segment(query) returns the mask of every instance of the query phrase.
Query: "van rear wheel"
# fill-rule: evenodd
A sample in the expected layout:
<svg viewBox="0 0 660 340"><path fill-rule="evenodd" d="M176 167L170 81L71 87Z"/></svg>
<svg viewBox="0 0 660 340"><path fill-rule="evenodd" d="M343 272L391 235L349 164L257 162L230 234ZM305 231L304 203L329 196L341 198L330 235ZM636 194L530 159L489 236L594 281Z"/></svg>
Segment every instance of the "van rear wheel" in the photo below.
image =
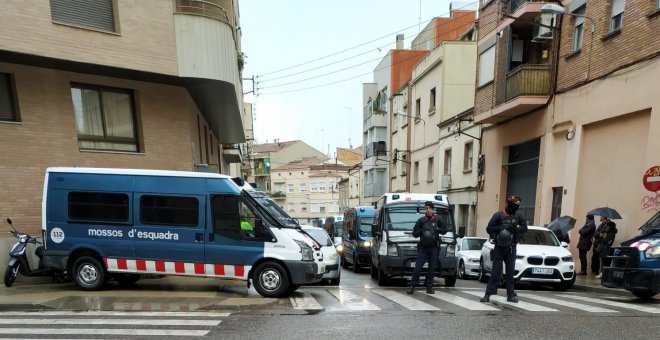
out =
<svg viewBox="0 0 660 340"><path fill-rule="evenodd" d="M101 289L105 283L106 275L106 271L104 267L96 258L89 256L82 256L74 261L73 269L74 281L79 288L90 291Z"/></svg>
<svg viewBox="0 0 660 340"><path fill-rule="evenodd" d="M277 298L286 296L290 286L288 274L280 264L273 262L266 262L259 265L254 271L253 282L255 289L261 296L272 298Z"/></svg>

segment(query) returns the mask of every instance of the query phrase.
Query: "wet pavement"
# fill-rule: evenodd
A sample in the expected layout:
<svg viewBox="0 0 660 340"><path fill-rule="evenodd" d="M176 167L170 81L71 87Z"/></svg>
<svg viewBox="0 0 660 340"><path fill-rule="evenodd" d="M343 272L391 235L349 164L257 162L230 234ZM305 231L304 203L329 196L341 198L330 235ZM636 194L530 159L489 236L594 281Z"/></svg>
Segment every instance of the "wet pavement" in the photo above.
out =
<svg viewBox="0 0 660 340"><path fill-rule="evenodd" d="M0 311L21 310L27 311L44 310L95 311L156 311L171 312L240 310L244 311L277 308L290 303L289 299L262 298L253 288L248 289L245 282L241 281L166 276L145 278L132 287L122 287L110 280L103 291L81 291L72 283L52 283L49 278L29 278L19 277L15 285L9 288L0 285ZM600 285L600 279L595 279L593 275L578 276L572 291L591 291L599 293L631 295L625 290L607 288Z"/></svg>

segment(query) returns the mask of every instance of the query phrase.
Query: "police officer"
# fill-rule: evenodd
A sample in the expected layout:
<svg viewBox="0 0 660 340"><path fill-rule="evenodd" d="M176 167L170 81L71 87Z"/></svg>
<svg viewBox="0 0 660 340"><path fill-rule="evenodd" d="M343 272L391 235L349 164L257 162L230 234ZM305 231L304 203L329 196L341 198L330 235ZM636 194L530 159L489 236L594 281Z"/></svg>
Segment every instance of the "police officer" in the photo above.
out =
<svg viewBox="0 0 660 340"><path fill-rule="evenodd" d="M414 288L418 283L422 267L428 261L428 270L426 276L426 292L429 294L434 294L433 285L435 274L435 269L438 257L439 247L439 234L446 234L446 225L442 223L437 215L433 213L434 205L431 201L424 202L425 216L420 217L415 224L412 235L421 238L417 245L418 250L415 267L407 294L414 294Z"/></svg>
<svg viewBox="0 0 660 340"><path fill-rule="evenodd" d="M489 279L484 297L479 301L484 302L489 302L491 294L496 294L498 282L501 276L503 267L503 261L506 266L506 273L505 277L507 292L507 301L514 303L518 302L513 283L513 274L515 269L516 247L517 242L527 230L527 222L517 211L521 203L521 198L517 196L513 196L506 199L506 206L504 210L496 212L492 217L487 226L487 232L495 241L494 249L491 253L493 262L492 267L492 272Z"/></svg>

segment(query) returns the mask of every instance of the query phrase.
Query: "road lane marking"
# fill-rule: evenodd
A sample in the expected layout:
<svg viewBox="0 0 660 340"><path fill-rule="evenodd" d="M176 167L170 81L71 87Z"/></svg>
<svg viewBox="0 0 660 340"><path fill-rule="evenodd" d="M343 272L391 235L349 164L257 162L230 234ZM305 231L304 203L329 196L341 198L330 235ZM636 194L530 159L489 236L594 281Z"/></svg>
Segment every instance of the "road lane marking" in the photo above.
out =
<svg viewBox="0 0 660 340"><path fill-rule="evenodd" d="M562 294L561 297L563 297L585 301L595 303L607 305L614 307L629 309L651 313L657 314L660 313L660 308L649 307L637 304L631 303L627 303L612 301L604 299L598 299L580 296L569 295L567 294ZM630 299L629 302L633 302Z"/></svg>
<svg viewBox="0 0 660 340"><path fill-rule="evenodd" d="M64 328L60 329L54 328L0 328L0 334L45 335L122 335L145 336L180 336L184 337L197 336L204 336L208 334L209 330L169 330L147 329L93 329L71 328Z"/></svg>
<svg viewBox="0 0 660 340"><path fill-rule="evenodd" d="M465 298L449 294L435 290L435 294L431 295L429 294L428 296L451 303L470 310L493 311L500 311L497 308L478 302L473 301Z"/></svg>
<svg viewBox="0 0 660 340"><path fill-rule="evenodd" d="M437 311L441 309L431 305L423 302L411 297L391 290L377 289L371 291L404 307L410 310L433 311Z"/></svg>
<svg viewBox="0 0 660 340"><path fill-rule="evenodd" d="M328 290L328 292L335 296L338 299L342 306L350 310L382 310L379 307L360 296L349 291L333 289L334 290Z"/></svg>
<svg viewBox="0 0 660 340"><path fill-rule="evenodd" d="M310 293L306 292L300 293L302 292L298 292L289 298L294 309L301 310L323 310L324 308L312 297Z"/></svg>
<svg viewBox="0 0 660 340"><path fill-rule="evenodd" d="M150 319L74 319L60 319L44 318L32 319L23 318L19 319L0 319L0 324L40 324L71 325L149 325L160 326L164 325L179 326L216 326L220 324L220 320L204 320Z"/></svg>
<svg viewBox="0 0 660 340"><path fill-rule="evenodd" d="M230 315L230 313L199 312L141 312L137 311L133 312L105 311L82 311L78 312L66 311L40 311L36 312L0 312L0 316L23 316L28 315L51 316L62 316L66 315L73 316L142 316L149 316L168 317L172 316L181 317L226 317Z"/></svg>
<svg viewBox="0 0 660 340"><path fill-rule="evenodd" d="M522 293L518 293L518 296L532 299L568 307L594 313L618 313L618 311L613 310L600 307L592 306L584 304L563 300L556 299L548 297L545 297L533 294Z"/></svg>
<svg viewBox="0 0 660 340"><path fill-rule="evenodd" d="M495 295L491 295L490 300L500 303L516 307L522 309L530 311L543 312L558 312L558 310L526 302L522 301L515 303L508 302L505 297ZM480 297L484 294L477 292L463 291L464 293L469 294Z"/></svg>

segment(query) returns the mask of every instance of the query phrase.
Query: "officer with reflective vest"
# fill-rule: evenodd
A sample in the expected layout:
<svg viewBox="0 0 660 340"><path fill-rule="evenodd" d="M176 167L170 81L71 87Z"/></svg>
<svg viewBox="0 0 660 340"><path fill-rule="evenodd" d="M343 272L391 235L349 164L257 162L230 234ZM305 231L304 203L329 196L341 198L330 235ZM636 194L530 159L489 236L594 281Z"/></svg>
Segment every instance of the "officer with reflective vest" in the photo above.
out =
<svg viewBox="0 0 660 340"><path fill-rule="evenodd" d="M506 272L505 277L507 293L507 301L514 303L518 302L517 296L514 289L513 276L515 268L516 252L516 244L522 237L527 230L527 222L517 211L521 203L521 198L517 196L507 197L505 210L494 213L487 226L487 232L495 242L493 251L491 252L492 266L492 270L484 297L479 301L484 302L490 302L490 296L497 293L497 286L502 274L503 264L506 265Z"/></svg>
<svg viewBox="0 0 660 340"><path fill-rule="evenodd" d="M438 259L439 247L439 234L446 234L446 225L442 223L437 215L433 213L434 205L432 201L426 201L424 205L425 212L425 216L420 217L417 221L413 229L412 236L421 238L417 245L418 250L415 267L407 294L414 294L414 288L418 283L422 267L428 261L428 270L426 276L426 290L428 294L434 294L433 285L435 274L435 270Z"/></svg>

